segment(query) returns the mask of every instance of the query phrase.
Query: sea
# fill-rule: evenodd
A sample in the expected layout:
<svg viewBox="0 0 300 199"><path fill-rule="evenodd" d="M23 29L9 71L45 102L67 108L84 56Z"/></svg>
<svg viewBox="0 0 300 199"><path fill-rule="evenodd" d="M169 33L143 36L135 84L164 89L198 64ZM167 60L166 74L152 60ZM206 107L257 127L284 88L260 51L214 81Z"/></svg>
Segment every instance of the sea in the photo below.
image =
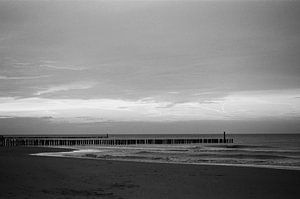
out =
<svg viewBox="0 0 300 199"><path fill-rule="evenodd" d="M226 138L233 138L235 143L229 144L194 144L162 145L139 145L117 146L76 146L72 152L45 153L33 154L35 155L64 157L83 158L88 158L106 160L133 161L138 162L168 163L183 164L216 165L232 166L255 167L295 170L300 170L300 134L229 134ZM212 134L156 134L128 135L111 135L111 137L120 138L132 137L139 138L155 138L182 137L215 138L222 138L222 135Z"/></svg>

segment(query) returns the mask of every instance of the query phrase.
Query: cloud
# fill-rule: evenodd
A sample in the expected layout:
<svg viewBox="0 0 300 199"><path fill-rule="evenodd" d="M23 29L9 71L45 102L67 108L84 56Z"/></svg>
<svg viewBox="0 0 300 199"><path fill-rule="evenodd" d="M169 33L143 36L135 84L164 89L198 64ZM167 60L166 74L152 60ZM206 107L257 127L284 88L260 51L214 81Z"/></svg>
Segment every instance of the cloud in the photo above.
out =
<svg viewBox="0 0 300 199"><path fill-rule="evenodd" d="M287 90L274 90L243 92L239 92L233 93L225 97L222 104L222 108L223 112L229 115L234 118L239 117L247 116L249 118L258 118L262 117L269 118L274 118L289 119L292 117L300 117L300 99L294 98L300 94L300 89L289 89Z"/></svg>
<svg viewBox="0 0 300 199"><path fill-rule="evenodd" d="M13 118L15 117L9 116L7 116L3 115L5 116L0 116L0 120L1 119Z"/></svg>
<svg viewBox="0 0 300 199"><path fill-rule="evenodd" d="M40 117L51 116L54 118L90 118L95 118L95 120L103 117L106 121L107 119L124 120L136 120L140 118L144 119L151 115L151 111L159 104L157 103L147 103L140 101L131 101L111 99L92 99L88 100L78 99L57 99L35 98L15 99L17 98L0 98L0 115L20 117ZM124 111L123 107L128 107Z"/></svg>
<svg viewBox="0 0 300 199"><path fill-rule="evenodd" d="M193 101L188 102L176 103L169 101L150 100L146 101L144 99L138 100L106 99L60 99L34 98L27 98L19 99L10 97L6 98L0 98L0 116L27 117L52 117L55 119L60 119L64 118L70 122L74 117L76 122L87 117L89 121L105 121L109 120L118 121L176 121L199 120L225 120L232 119L236 120L249 119L294 119L300 117L300 100L295 96L299 96L300 89L292 90L250 91L233 93L219 99L213 99L214 103Z"/></svg>
<svg viewBox="0 0 300 199"><path fill-rule="evenodd" d="M21 62L17 60L13 60L13 61L11 64L16 68L21 68L36 67L47 68L57 70L67 70L78 71L82 71L87 69L87 67L77 66L63 63L56 61L48 61L50 60L42 61L38 61L37 63L31 62Z"/></svg>
<svg viewBox="0 0 300 199"><path fill-rule="evenodd" d="M49 77L51 75L47 75L33 76L9 76L11 77L7 76L0 75L0 80L26 80L37 79Z"/></svg>
<svg viewBox="0 0 300 199"><path fill-rule="evenodd" d="M20 68L27 67L33 65L33 63L27 62L13 62L12 66L16 68ZM12 61L16 61L18 60L14 60Z"/></svg>
<svg viewBox="0 0 300 199"><path fill-rule="evenodd" d="M82 71L88 69L84 67L83 67L68 65L70 66L60 66L48 63L43 63L45 64L39 64L39 67L44 67L52 69L61 70L67 70Z"/></svg>
<svg viewBox="0 0 300 199"><path fill-rule="evenodd" d="M53 86L48 88L44 90L37 91L34 95L40 95L52 93L63 91L73 90L77 90L88 89L93 87L98 83L94 82L75 82L77 83L66 84Z"/></svg>

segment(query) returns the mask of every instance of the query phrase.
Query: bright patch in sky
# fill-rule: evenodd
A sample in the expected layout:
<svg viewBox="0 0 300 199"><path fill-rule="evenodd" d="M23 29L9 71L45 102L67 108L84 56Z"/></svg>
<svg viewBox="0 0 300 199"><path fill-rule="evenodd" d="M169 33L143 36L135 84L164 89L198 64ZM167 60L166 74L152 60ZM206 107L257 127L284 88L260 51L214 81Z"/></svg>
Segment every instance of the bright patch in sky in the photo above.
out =
<svg viewBox="0 0 300 199"><path fill-rule="evenodd" d="M8 117L53 117L54 119L65 118L71 121L78 121L78 118L81 118L83 123L86 119L94 118L94 121L106 121L110 120L117 121L159 121L194 120L211 120L220 119L245 120L261 118L268 119L296 119L300 117L300 109L299 90L290 90L283 93L279 91L257 92L245 92L235 93L222 98L201 102L196 101L176 103L168 101L159 101L154 99L150 100L140 100L136 101L109 99L58 99L36 98L17 99L15 98L0 98L0 115Z"/></svg>

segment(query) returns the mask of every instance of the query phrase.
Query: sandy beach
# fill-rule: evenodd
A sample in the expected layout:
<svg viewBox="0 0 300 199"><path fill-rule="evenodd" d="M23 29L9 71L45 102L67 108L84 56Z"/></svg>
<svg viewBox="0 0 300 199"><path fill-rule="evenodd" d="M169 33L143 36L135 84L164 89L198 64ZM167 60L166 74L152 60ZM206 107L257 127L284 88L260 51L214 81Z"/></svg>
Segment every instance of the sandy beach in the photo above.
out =
<svg viewBox="0 0 300 199"><path fill-rule="evenodd" d="M30 148L16 147L14 148L0 148L0 198L103 198L124 199L135 198L139 199L170 198L174 199L191 198L203 198L207 199L212 198L268 198L272 199L279 198L300 198L300 171L256 168L251 168L220 166L210 166L188 165L143 163L81 159L30 156L31 153L62 151L65 149L43 148Z"/></svg>

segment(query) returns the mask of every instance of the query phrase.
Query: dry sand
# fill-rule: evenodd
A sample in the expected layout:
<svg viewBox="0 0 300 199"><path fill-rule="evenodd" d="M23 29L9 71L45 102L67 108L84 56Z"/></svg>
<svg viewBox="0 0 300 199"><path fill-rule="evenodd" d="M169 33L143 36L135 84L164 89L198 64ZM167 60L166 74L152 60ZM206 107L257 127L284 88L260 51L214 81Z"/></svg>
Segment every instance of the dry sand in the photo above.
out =
<svg viewBox="0 0 300 199"><path fill-rule="evenodd" d="M81 159L32 156L27 154L34 153L56 151L61 151L64 149L42 148L32 148L16 147L14 148L0 148L0 198L36 198L40 199L51 198L88 198L135 199L156 199L160 198L181 199L198 198L196 199L225 198L231 199L238 198L259 198L266 199L287 198L300 198L300 171L282 170L258 168L251 168L220 166L209 166L143 163Z"/></svg>

